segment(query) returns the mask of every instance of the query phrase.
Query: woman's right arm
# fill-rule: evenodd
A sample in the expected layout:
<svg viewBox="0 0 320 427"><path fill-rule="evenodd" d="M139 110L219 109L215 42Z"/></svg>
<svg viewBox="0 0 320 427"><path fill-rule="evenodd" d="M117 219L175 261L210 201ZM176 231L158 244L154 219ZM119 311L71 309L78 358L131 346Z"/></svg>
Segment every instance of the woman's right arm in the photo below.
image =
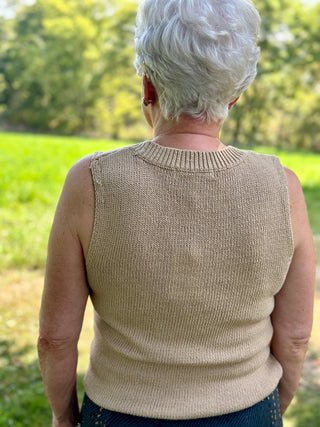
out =
<svg viewBox="0 0 320 427"><path fill-rule="evenodd" d="M271 351L283 367L283 375L279 384L279 394L282 413L284 413L290 404L298 388L312 327L315 278L315 250L306 207L302 190L298 179L292 171L285 167L288 183L291 219L294 243L294 254L284 285L275 298L275 306L272 316L274 332L271 344Z"/></svg>

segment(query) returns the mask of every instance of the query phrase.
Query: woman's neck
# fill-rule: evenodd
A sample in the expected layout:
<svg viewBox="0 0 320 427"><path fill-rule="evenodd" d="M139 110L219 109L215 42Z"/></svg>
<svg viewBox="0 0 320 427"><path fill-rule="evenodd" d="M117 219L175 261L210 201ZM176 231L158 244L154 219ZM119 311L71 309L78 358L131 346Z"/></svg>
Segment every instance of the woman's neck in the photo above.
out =
<svg viewBox="0 0 320 427"><path fill-rule="evenodd" d="M160 145L173 148L194 150L199 151L215 151L224 149L225 147L219 139L220 132L222 123L203 123L187 116L183 116L177 121L159 120L154 128L154 141Z"/></svg>

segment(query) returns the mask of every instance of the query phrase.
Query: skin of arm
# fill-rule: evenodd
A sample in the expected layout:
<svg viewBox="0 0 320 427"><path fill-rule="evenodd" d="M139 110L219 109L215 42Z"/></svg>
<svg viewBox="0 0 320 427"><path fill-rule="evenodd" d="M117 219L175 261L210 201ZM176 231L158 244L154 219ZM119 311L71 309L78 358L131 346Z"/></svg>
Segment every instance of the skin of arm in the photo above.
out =
<svg viewBox="0 0 320 427"><path fill-rule="evenodd" d="M312 327L316 261L314 245L303 194L298 178L291 170L284 168L287 176L290 205L291 220L294 243L294 254L284 285L275 298L275 307L271 317L274 331L270 350L283 367L283 374L278 387L280 399L281 410L283 414L290 404L298 388Z"/></svg>
<svg viewBox="0 0 320 427"><path fill-rule="evenodd" d="M45 389L52 411L52 426L57 427L64 427L75 426L79 420L79 408L78 404L76 374L78 354L77 345L82 325L84 313L89 293L89 289L86 278L85 259L93 224L94 200L93 186L89 167L90 156L79 161L69 172L58 204L49 240L45 279L40 314L40 324L38 344L38 355Z"/></svg>

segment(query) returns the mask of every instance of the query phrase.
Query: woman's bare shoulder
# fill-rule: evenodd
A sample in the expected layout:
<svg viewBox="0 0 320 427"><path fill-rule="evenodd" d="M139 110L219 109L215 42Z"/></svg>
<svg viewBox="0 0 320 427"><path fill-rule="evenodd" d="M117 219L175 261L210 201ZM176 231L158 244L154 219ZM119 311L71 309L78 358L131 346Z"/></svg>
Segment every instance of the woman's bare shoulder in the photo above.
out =
<svg viewBox="0 0 320 427"><path fill-rule="evenodd" d="M295 173L294 171L293 171L284 165L283 168L287 178L289 194L289 195L293 196L298 194L296 193L302 193L302 190L301 185L299 179Z"/></svg>
<svg viewBox="0 0 320 427"><path fill-rule="evenodd" d="M91 172L90 167L92 156L93 155L89 155L80 159L72 166L67 175L64 185L63 192L67 193L66 201L71 209L74 208L78 210L83 207L83 204L87 205L94 196L94 190Z"/></svg>
<svg viewBox="0 0 320 427"><path fill-rule="evenodd" d="M66 180L65 185L71 186L73 190L80 191L81 194L84 191L93 188L92 176L91 173L90 166L92 159L93 155L89 155L82 158L75 163L71 168L68 173Z"/></svg>
<svg viewBox="0 0 320 427"><path fill-rule="evenodd" d="M287 178L289 198L290 202L290 211L292 228L295 245L295 249L296 248L307 241L311 239L311 233L307 209L302 187L298 177L290 168L284 167L284 170Z"/></svg>
<svg viewBox="0 0 320 427"><path fill-rule="evenodd" d="M94 186L90 166L92 158L92 154L80 159L72 166L67 175L59 203L67 216L70 220L70 228L73 234L78 236L82 245L84 254L87 253L93 227L94 217Z"/></svg>

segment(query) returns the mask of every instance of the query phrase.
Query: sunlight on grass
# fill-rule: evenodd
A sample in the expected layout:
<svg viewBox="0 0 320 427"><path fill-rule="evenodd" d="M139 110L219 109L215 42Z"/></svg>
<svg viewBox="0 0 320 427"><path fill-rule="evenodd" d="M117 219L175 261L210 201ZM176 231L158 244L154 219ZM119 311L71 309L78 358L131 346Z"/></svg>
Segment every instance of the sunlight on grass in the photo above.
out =
<svg viewBox="0 0 320 427"><path fill-rule="evenodd" d="M285 418L283 421L283 427L295 427L295 424L293 420L287 419Z"/></svg>
<svg viewBox="0 0 320 427"><path fill-rule="evenodd" d="M5 425L41 427L45 425L44 418L49 424L50 412L44 393L37 361L36 346L38 331L38 318L43 282L43 273L39 271L17 271L13 270L0 274L0 292L2 296L0 303L0 413L4 414L12 408L12 417L16 417L15 413L23 418L22 413L29 420L22 424L17 423L13 424L1 423L5 419L0 417L0 425ZM304 420L304 416L308 411L311 421L318 406L318 397L315 398L314 386L310 382L309 387L305 389L289 410L285 418L284 427L304 427L295 423L295 418ZM83 387L83 376L89 361L89 352L91 340L93 335L92 326L92 308L89 300L79 344L79 398L82 399ZM320 294L318 292L315 305L315 318L310 347L310 357L320 359ZM33 398L36 412L42 421L37 421L36 417L30 416L27 406ZM315 427L319 425L311 422L305 426ZM19 388L24 393L16 393ZM318 388L316 393L317 397L320 389Z"/></svg>
<svg viewBox="0 0 320 427"><path fill-rule="evenodd" d="M0 175L0 269L13 268L43 268L45 264L47 241L56 205L67 173L71 166L79 159L96 151L106 151L130 144L126 141L99 140L73 137L64 137L24 134L0 133L0 150L1 154ZM304 188L312 228L315 234L320 234L320 154L277 151L267 147L261 147L256 151L278 154L283 164L294 170L299 177Z"/></svg>
<svg viewBox="0 0 320 427"><path fill-rule="evenodd" d="M67 172L74 163L81 158L96 151L107 151L130 143L124 141L96 140L72 137L63 137L23 134L0 134L0 150L1 154L0 175L0 269L11 268L43 268L45 264L47 242L55 209Z"/></svg>
<svg viewBox="0 0 320 427"><path fill-rule="evenodd" d="M66 175L69 169L79 158L97 151L105 151L129 144L125 141L94 140L82 138L0 133L0 278L0 425L19 427L42 427L50 424L50 411L44 393L37 360L36 345L38 330L38 319L48 238L56 204ZM267 147L256 151L279 155L283 164L295 171L302 183L308 207L311 225L314 233L318 264L317 277L317 296L315 306L314 324L308 358L309 365L320 361L320 166L320 154L277 151ZM298 394L284 421L284 427L320 427L319 401L320 385L314 384L309 367L305 372L304 386ZM83 391L83 376L89 361L89 350L93 334L92 327L92 307L89 301L79 344L79 387L81 400Z"/></svg>

